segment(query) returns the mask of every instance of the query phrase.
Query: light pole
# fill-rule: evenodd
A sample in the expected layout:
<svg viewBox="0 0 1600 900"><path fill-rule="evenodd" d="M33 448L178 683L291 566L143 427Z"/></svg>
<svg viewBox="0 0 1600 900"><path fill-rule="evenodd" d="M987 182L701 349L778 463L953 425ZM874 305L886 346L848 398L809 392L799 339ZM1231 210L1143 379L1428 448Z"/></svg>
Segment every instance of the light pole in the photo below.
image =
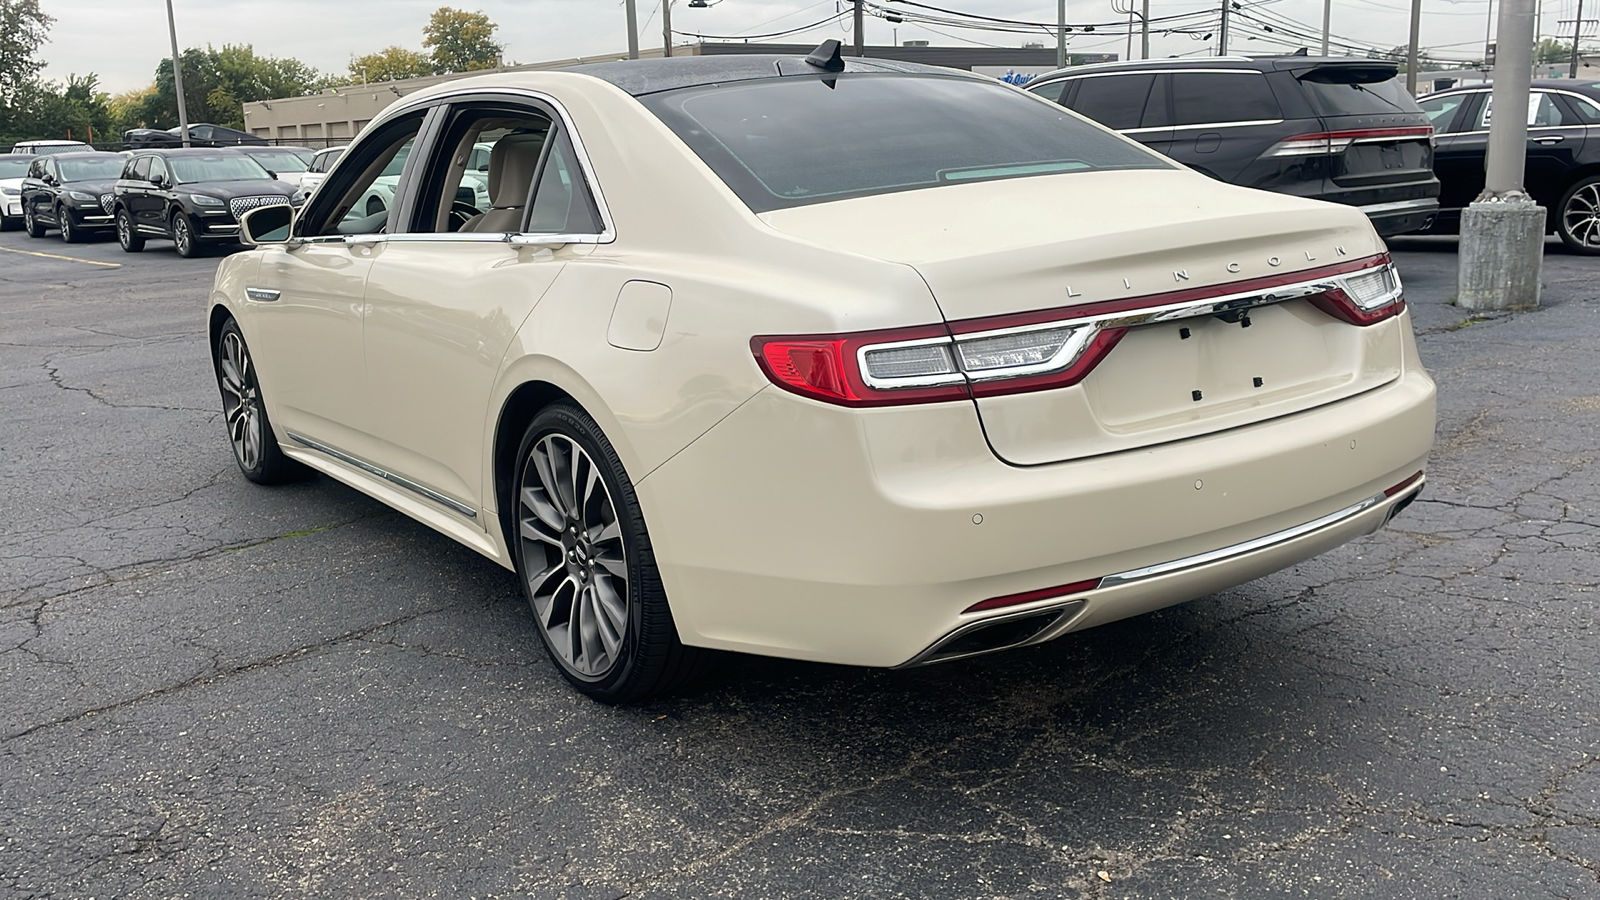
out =
<svg viewBox="0 0 1600 900"><path fill-rule="evenodd" d="M1533 0L1502 0L1499 17L1486 165L1486 189L1462 212L1457 305L1470 309L1532 308L1538 306L1546 214L1523 189L1527 149L1527 126L1533 33Z"/></svg>
<svg viewBox="0 0 1600 900"><path fill-rule="evenodd" d="M662 0L663 32L664 40L663 57L672 57L672 44L671 11L672 0Z"/></svg>
<svg viewBox="0 0 1600 900"><path fill-rule="evenodd" d="M1419 50L1421 11L1421 0L1412 0L1410 26L1410 41L1408 51L1408 58L1406 84L1408 93L1413 97L1417 96L1417 70L1419 66Z"/></svg>
<svg viewBox="0 0 1600 900"><path fill-rule="evenodd" d="M1327 58L1330 54L1330 37L1331 15L1332 0L1324 0L1322 39L1322 56Z"/></svg>
<svg viewBox="0 0 1600 900"><path fill-rule="evenodd" d="M1219 33L1218 56L1226 56L1227 54L1230 0L1222 0L1221 19Z"/></svg>
<svg viewBox="0 0 1600 900"><path fill-rule="evenodd" d="M172 0L166 0L167 13L169 21L169 34L171 42L173 74L180 124L182 147L191 147L181 71Z"/></svg>
<svg viewBox="0 0 1600 900"><path fill-rule="evenodd" d="M1579 66L1579 44L1583 20L1583 0L1578 0L1569 69L1569 78L1576 78Z"/></svg>
<svg viewBox="0 0 1600 900"><path fill-rule="evenodd" d="M1065 26L1066 16L1066 0L1058 0L1057 54L1056 65L1057 69L1066 68Z"/></svg>
<svg viewBox="0 0 1600 900"><path fill-rule="evenodd" d="M639 58L636 0L625 0L626 21L628 33L628 58L635 60Z"/></svg>
<svg viewBox="0 0 1600 900"><path fill-rule="evenodd" d="M853 21L854 46L856 57L864 57L864 0L854 0Z"/></svg>
<svg viewBox="0 0 1600 900"><path fill-rule="evenodd" d="M1149 60L1149 4L1150 0L1143 0L1141 15L1141 59Z"/></svg>

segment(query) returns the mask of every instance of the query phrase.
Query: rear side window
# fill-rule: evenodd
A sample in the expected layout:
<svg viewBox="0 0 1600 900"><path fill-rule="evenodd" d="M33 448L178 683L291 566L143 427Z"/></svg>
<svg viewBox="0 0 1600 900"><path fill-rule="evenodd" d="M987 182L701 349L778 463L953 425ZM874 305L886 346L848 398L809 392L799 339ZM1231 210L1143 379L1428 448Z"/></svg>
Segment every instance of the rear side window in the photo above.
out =
<svg viewBox="0 0 1600 900"><path fill-rule="evenodd" d="M1566 96L1567 102L1573 107L1582 123L1587 124L1600 124L1600 106L1589 99L1570 94Z"/></svg>
<svg viewBox="0 0 1600 900"><path fill-rule="evenodd" d="M1322 116L1389 114L1400 112L1415 113L1419 107L1389 67L1332 66L1312 70L1299 78L1315 111Z"/></svg>
<svg viewBox="0 0 1600 900"><path fill-rule="evenodd" d="M1053 102L1060 102L1065 88L1073 82L1067 81L1058 81L1045 84L1028 86L1026 90Z"/></svg>
<svg viewBox="0 0 1600 900"><path fill-rule="evenodd" d="M1171 165L1155 154L1062 111L1055 111L1001 83L968 78L867 74L846 74L826 77L796 76L668 91L640 98L756 212L949 184L1106 169L1166 169Z"/></svg>
<svg viewBox="0 0 1600 900"><path fill-rule="evenodd" d="M1467 99L1473 95L1466 93L1459 93L1430 98L1420 101L1419 105L1429 119L1436 133L1446 133L1456 121Z"/></svg>
<svg viewBox="0 0 1600 900"><path fill-rule="evenodd" d="M1283 117L1264 75L1253 71L1233 72L1176 72L1171 75L1170 89L1173 107L1174 124L1178 126L1279 120Z"/></svg>
<svg viewBox="0 0 1600 900"><path fill-rule="evenodd" d="M1113 129L1127 129L1139 127L1145 106L1155 80L1154 73L1088 77L1079 79L1077 91L1071 103L1073 109Z"/></svg>

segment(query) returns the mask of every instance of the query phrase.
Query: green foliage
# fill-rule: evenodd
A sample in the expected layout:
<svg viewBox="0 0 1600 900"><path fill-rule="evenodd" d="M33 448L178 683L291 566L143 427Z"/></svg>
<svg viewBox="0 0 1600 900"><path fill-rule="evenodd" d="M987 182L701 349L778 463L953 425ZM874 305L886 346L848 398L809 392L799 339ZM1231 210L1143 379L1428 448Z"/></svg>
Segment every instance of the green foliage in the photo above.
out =
<svg viewBox="0 0 1600 900"><path fill-rule="evenodd" d="M327 84L327 80L311 67L296 59L258 56L250 45L225 45L220 48L191 48L184 51L181 58L186 106L190 123L208 122L243 129L242 103L314 93ZM138 115L145 127L168 128L178 125L176 94L169 57L157 65L152 93L145 97Z"/></svg>
<svg viewBox="0 0 1600 900"><path fill-rule="evenodd" d="M43 63L37 58L38 49L48 40L48 28L55 21L41 10L38 0L0 0L0 135L19 134L26 125L27 111L39 87L35 78Z"/></svg>
<svg viewBox="0 0 1600 900"><path fill-rule="evenodd" d="M431 49L434 72L440 74L472 71L496 67L504 47L493 39L497 27L483 12L470 12L449 7L440 7L432 15L424 30L423 46Z"/></svg>
<svg viewBox="0 0 1600 900"><path fill-rule="evenodd" d="M1570 61L1572 48L1571 43L1545 37L1535 48L1535 64L1565 63Z"/></svg>
<svg viewBox="0 0 1600 900"><path fill-rule="evenodd" d="M434 74L434 62L429 55L397 46L391 46L382 50L352 59L349 66L349 78L351 82L375 82L397 80Z"/></svg>

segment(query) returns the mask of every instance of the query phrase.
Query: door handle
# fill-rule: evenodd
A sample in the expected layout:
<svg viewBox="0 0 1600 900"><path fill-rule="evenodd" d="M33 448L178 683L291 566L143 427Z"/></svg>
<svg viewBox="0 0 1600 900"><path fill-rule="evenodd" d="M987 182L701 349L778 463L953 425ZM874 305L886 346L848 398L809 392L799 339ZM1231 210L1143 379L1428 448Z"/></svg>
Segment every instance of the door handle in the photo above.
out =
<svg viewBox="0 0 1600 900"><path fill-rule="evenodd" d="M1535 139L1535 143L1548 146L1562 142L1565 136L1559 135L1552 136L1543 136Z"/></svg>

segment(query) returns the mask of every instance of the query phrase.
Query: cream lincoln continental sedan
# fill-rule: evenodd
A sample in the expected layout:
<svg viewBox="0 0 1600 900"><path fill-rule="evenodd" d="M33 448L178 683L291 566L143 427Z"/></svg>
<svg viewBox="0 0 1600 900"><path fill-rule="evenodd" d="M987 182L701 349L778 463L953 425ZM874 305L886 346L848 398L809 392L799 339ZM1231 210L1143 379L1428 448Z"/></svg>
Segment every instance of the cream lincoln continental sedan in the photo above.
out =
<svg viewBox="0 0 1600 900"><path fill-rule="evenodd" d="M629 701L681 685L719 649L880 668L925 664L1030 644L1197 597L1270 573L1378 529L1420 492L1434 429L1434 385L1420 364L1399 282L1382 243L1359 210L1219 184L1040 98L973 74L878 60L841 60L832 41L808 57L677 58L467 78L405 96L367 126L303 209L269 205L246 215L242 234L256 249L221 261L210 303L210 334L230 439L246 478L270 484L302 464L363 491L518 573L549 655L576 688L606 702ZM355 202L404 153L394 204L372 217ZM467 166L477 145L490 144L487 210L469 201Z"/></svg>

